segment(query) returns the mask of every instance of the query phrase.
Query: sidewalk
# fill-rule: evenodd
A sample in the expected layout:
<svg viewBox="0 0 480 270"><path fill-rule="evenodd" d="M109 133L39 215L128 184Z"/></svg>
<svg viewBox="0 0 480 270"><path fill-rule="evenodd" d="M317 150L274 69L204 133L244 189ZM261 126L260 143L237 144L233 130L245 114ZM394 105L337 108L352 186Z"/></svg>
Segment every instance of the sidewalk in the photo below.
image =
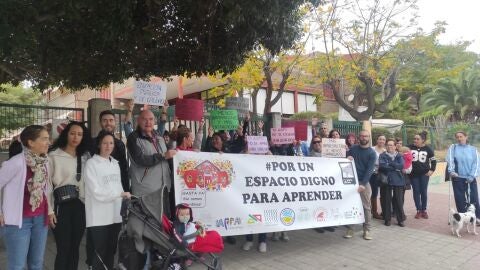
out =
<svg viewBox="0 0 480 270"><path fill-rule="evenodd" d="M293 269L298 270L327 269L363 269L367 270L386 269L478 269L480 265L480 236L468 235L465 230L462 234L464 238L458 239L451 235L450 229L447 223L448 201L448 184L443 183L436 185L431 185L429 191L429 213L431 218L427 220L417 220L413 218L415 212L411 191L407 191L405 199L406 203L405 207L408 217L405 228L398 227L393 219L390 227L384 226L382 222L374 219L372 231L374 239L370 241L363 240L360 225L354 238L348 239L343 239L344 228L339 228L333 233L326 232L322 234L311 230L289 232L290 242L268 242L268 250L267 254L262 254L253 249L248 252L241 250L244 236L237 236L237 245L233 246L226 244L226 248L222 256L224 269L229 270L255 269L262 270L276 269L281 270ZM51 237L48 244L45 265L45 270L53 270L53 263L55 255L55 245ZM4 248L0 246L0 269L5 269L6 261ZM85 254L82 246L81 263L80 270L86 269L83 263ZM189 269L206 269L195 264Z"/></svg>

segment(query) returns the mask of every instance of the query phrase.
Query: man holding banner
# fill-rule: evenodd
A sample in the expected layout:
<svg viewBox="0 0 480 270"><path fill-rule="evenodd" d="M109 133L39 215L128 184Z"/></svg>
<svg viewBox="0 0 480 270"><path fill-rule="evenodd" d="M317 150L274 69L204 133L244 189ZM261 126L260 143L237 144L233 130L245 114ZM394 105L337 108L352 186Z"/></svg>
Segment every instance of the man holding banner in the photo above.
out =
<svg viewBox="0 0 480 270"><path fill-rule="evenodd" d="M367 241L372 239L370 232L371 208L370 199L372 191L369 182L369 180L374 171L376 158L376 155L373 149L369 146L370 142L370 135L368 131L362 130L359 136L359 145L355 145L347 152L347 158L354 161L357 173L359 184L358 191L360 194L364 211L365 221L363 225L363 238ZM347 231L343 238L353 238L354 231L351 226L347 224Z"/></svg>

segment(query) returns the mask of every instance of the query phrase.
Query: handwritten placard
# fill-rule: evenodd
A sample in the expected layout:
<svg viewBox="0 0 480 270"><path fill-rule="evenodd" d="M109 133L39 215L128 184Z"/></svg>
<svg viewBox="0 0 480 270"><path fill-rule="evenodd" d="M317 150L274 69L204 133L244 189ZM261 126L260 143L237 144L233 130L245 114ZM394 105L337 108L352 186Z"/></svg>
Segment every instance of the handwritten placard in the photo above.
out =
<svg viewBox="0 0 480 270"><path fill-rule="evenodd" d="M176 101L175 108L175 115L178 119L183 120L188 120L199 121L202 119L203 115L204 104L203 100L191 99L179 99Z"/></svg>
<svg viewBox="0 0 480 270"><path fill-rule="evenodd" d="M146 104L150 105L163 106L165 102L167 88L166 84L162 84L152 83L141 81L136 81L134 85L134 103L139 104Z"/></svg>
<svg viewBox="0 0 480 270"><path fill-rule="evenodd" d="M287 128L271 128L271 139L273 144L278 144L276 145L283 144L289 144L294 142L295 138L295 130L292 126Z"/></svg>
<svg viewBox="0 0 480 270"><path fill-rule="evenodd" d="M322 157L345 158L346 156L346 146L345 139L344 139L323 138L322 141Z"/></svg>
<svg viewBox="0 0 480 270"><path fill-rule="evenodd" d="M307 121L299 120L291 120L289 121L285 121L282 123L282 127L293 127L295 130L295 139L301 141L306 141L308 137L308 123Z"/></svg>
<svg viewBox="0 0 480 270"><path fill-rule="evenodd" d="M249 100L248 98L238 97L227 97L226 100L226 108L228 109L237 110L239 118L240 117L245 118L249 113Z"/></svg>
<svg viewBox="0 0 480 270"><path fill-rule="evenodd" d="M210 111L210 118L211 124L215 131L216 130L233 130L237 129L239 124L238 119L238 114L236 110L214 110Z"/></svg>
<svg viewBox="0 0 480 270"><path fill-rule="evenodd" d="M246 136L248 149L248 152L252 154L264 154L268 152L269 150L269 145L266 136Z"/></svg>

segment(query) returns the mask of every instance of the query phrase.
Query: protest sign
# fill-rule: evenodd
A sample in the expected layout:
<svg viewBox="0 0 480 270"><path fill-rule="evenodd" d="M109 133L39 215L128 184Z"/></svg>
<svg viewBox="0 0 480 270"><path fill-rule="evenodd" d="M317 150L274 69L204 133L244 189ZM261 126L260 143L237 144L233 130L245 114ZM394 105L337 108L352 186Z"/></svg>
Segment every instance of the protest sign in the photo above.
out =
<svg viewBox="0 0 480 270"><path fill-rule="evenodd" d="M345 139L344 139L323 138L322 139L322 157L342 158L346 157L346 146Z"/></svg>
<svg viewBox="0 0 480 270"><path fill-rule="evenodd" d="M237 110L238 114L239 117L244 118L249 114L249 100L248 98L238 97L227 97L226 100L226 108L228 109Z"/></svg>
<svg viewBox="0 0 480 270"><path fill-rule="evenodd" d="M178 119L183 120L188 120L199 121L202 119L203 115L204 104L203 100L191 99L179 99L176 101L175 108L175 115Z"/></svg>
<svg viewBox="0 0 480 270"><path fill-rule="evenodd" d="M292 126L288 128L271 128L271 139L273 144L278 144L276 145L283 144L289 144L294 142L295 138L295 130Z"/></svg>
<svg viewBox="0 0 480 270"><path fill-rule="evenodd" d="M269 150L269 145L266 136L246 136L247 142L248 152L251 154L264 154L268 152Z"/></svg>
<svg viewBox="0 0 480 270"><path fill-rule="evenodd" d="M235 154L225 154L184 151L179 151L174 158L174 167L175 199L176 203L187 203L192 207L195 220L201 221L208 229L215 229L223 236L292 230L363 223L364 215L362 204L358 190L358 183L354 163L346 158L337 159L325 158Z"/></svg>
<svg viewBox="0 0 480 270"><path fill-rule="evenodd" d="M282 123L282 127L294 127L295 129L295 139L301 141L306 141L308 137L308 123L307 121L299 120L288 120L290 121L285 121Z"/></svg>
<svg viewBox="0 0 480 270"><path fill-rule="evenodd" d="M237 129L239 124L237 111L235 110L213 110L209 112L210 114L210 122L214 130L235 130Z"/></svg>
<svg viewBox="0 0 480 270"><path fill-rule="evenodd" d="M166 84L162 84L152 83L141 81L135 81L134 88L134 103L139 104L145 104L152 105L163 106L165 102L167 88Z"/></svg>

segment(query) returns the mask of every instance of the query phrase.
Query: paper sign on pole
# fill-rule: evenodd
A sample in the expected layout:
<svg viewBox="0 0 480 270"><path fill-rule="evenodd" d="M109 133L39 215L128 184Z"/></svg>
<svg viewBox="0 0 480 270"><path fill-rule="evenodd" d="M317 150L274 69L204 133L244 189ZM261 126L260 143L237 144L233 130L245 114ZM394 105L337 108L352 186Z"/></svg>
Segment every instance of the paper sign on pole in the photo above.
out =
<svg viewBox="0 0 480 270"><path fill-rule="evenodd" d="M292 126L287 128L271 128L271 137L272 143L277 145L282 144L290 144L294 142L295 138L295 130Z"/></svg>
<svg viewBox="0 0 480 270"><path fill-rule="evenodd" d="M346 157L346 146L345 139L344 139L323 138L322 139L322 157L344 158Z"/></svg>
<svg viewBox="0 0 480 270"><path fill-rule="evenodd" d="M179 99L176 101L175 108L175 115L178 119L183 120L188 120L199 121L202 119L203 115L204 104L203 100L191 99Z"/></svg>
<svg viewBox="0 0 480 270"><path fill-rule="evenodd" d="M238 114L236 110L214 110L210 111L210 118L211 124L215 131L216 130L235 130L237 129L239 124L238 119Z"/></svg>
<svg viewBox="0 0 480 270"><path fill-rule="evenodd" d="M364 223L364 213L360 196L358 192L358 182L353 162L345 158L336 159L312 157L294 157L263 155L225 154L184 151L179 151L174 157L175 203L188 203L192 208L195 219L202 222L207 228L217 230L222 236L273 232L352 224Z"/></svg>
<svg viewBox="0 0 480 270"><path fill-rule="evenodd" d="M248 152L252 154L264 154L268 152L269 150L269 145L266 136L246 136L248 149Z"/></svg>
<svg viewBox="0 0 480 270"><path fill-rule="evenodd" d="M285 121L282 123L282 127L294 127L295 129L295 139L301 141L306 141L308 137L308 123L307 121L299 120L288 120L290 121Z"/></svg>
<svg viewBox="0 0 480 270"><path fill-rule="evenodd" d="M248 98L238 97L227 97L226 100L226 108L228 109L237 110L238 114L239 117L244 118L249 114L249 100Z"/></svg>
<svg viewBox="0 0 480 270"><path fill-rule="evenodd" d="M134 103L138 104L142 104L162 106L164 105L166 98L166 92L167 88L166 84L162 84L152 83L141 81L135 81L134 88Z"/></svg>

